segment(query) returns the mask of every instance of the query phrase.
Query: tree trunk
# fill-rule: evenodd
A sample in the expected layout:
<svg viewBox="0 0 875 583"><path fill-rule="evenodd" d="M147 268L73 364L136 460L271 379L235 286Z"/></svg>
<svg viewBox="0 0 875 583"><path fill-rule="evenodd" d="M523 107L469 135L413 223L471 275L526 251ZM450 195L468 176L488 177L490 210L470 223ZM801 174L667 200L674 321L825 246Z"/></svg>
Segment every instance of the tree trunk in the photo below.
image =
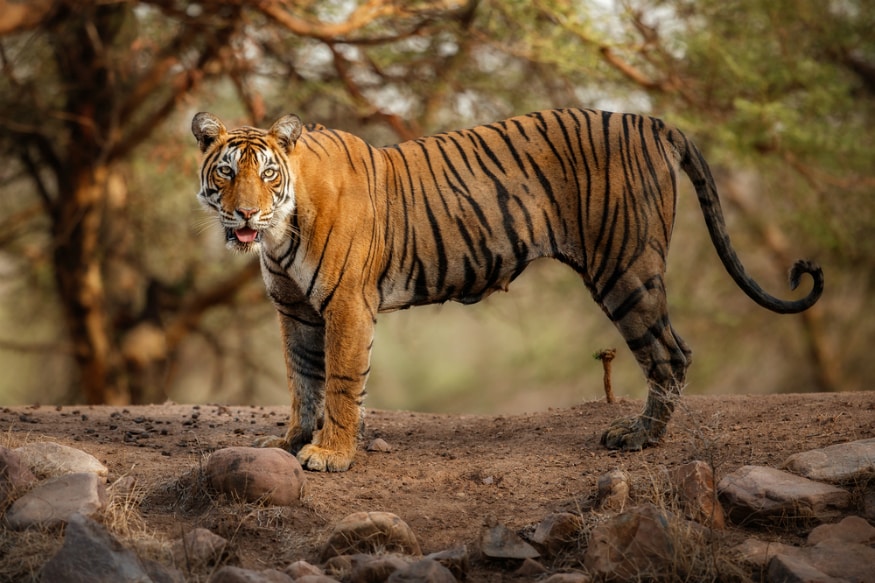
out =
<svg viewBox="0 0 875 583"><path fill-rule="evenodd" d="M102 264L104 255L100 239L101 229L104 220L106 180L109 172L104 165L81 168L69 186L69 192L61 195L53 231L55 246L53 257L56 280L76 363L80 373L79 381L81 392L89 404L106 403L122 404L127 400L124 390L109 379L121 380L113 369L111 342Z"/></svg>

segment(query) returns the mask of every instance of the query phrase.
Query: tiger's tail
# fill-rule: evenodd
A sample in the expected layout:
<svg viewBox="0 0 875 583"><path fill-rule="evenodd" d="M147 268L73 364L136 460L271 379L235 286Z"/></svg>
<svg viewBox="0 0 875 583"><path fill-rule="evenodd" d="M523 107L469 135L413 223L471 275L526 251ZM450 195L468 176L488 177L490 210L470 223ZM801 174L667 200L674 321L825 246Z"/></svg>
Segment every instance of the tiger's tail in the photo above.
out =
<svg viewBox="0 0 875 583"><path fill-rule="evenodd" d="M824 288L824 278L822 268L815 263L807 260L796 260L789 272L789 284L791 291L796 289L804 272L812 276L814 285L811 291L803 298L796 300L783 300L775 297L765 291L747 274L730 241L714 180L709 167L697 147L678 130L673 130L670 135L670 139L680 154L681 167L693 183L712 242L726 270L741 289L759 305L776 313L788 314L802 312L816 303L821 296Z"/></svg>

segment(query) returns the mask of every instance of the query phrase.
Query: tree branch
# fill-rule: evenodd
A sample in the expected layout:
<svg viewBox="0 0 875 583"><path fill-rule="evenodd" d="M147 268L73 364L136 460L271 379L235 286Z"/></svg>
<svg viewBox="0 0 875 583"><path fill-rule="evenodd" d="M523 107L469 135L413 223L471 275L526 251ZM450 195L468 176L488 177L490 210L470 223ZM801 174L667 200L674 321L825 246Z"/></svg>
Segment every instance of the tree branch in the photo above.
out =
<svg viewBox="0 0 875 583"><path fill-rule="evenodd" d="M259 260L253 259L241 269L215 284L209 288L188 296L173 320L166 328L166 336L168 349L171 353L186 335L197 327L197 323L209 309L222 304L228 304L233 297L248 284L255 280L260 270Z"/></svg>
<svg viewBox="0 0 875 583"><path fill-rule="evenodd" d="M331 23L315 22L295 16L285 8L289 4L281 0L263 0L256 3L257 9L298 36L312 38L324 41L338 42L343 38L355 32L384 17L401 15L403 11L398 7L402 4L389 0L371 0L357 7L343 23Z"/></svg>

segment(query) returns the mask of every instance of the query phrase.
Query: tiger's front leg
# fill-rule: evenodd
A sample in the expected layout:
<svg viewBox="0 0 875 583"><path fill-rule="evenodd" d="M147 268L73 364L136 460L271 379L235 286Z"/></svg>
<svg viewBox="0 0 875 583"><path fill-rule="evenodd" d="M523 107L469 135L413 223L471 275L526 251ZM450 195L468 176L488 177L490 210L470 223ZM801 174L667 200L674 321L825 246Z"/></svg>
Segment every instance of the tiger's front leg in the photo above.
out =
<svg viewBox="0 0 875 583"><path fill-rule="evenodd" d="M325 372L325 394L323 423L320 429L316 431L311 444L304 446L297 455L299 462L307 469L319 471L345 471L352 465L363 420L362 409L366 381L370 370L370 352L372 347L375 322L375 316L358 302L346 302L334 300L335 307L326 313Z"/></svg>
<svg viewBox="0 0 875 583"><path fill-rule="evenodd" d="M255 445L261 447L279 447L296 455L303 446L310 443L322 423L324 404L325 366L325 323L315 310L302 303L293 305L277 305L287 374L287 380L291 403L291 408L288 429L284 437L269 436L258 439Z"/></svg>

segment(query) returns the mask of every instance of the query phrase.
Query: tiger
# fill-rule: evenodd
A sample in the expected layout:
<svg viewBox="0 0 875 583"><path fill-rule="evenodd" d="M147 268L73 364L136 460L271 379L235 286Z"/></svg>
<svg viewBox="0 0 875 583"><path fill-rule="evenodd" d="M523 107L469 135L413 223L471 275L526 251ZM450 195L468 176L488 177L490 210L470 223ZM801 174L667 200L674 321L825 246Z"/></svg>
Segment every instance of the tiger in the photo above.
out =
<svg viewBox="0 0 875 583"><path fill-rule="evenodd" d="M363 426L365 392L378 313L449 301L471 304L507 287L533 260L552 257L577 272L594 299L621 334L647 379L648 393L641 414L613 422L600 437L602 447L632 451L660 442L681 393L692 352L669 322L664 275L676 209L679 169L693 184L714 247L731 278L755 303L778 314L805 311L820 298L825 284L822 269L812 261L797 260L788 273L791 291L806 273L814 280L810 293L798 300L782 300L767 293L747 274L730 241L712 173L702 154L685 134L657 118L637 114L570 108L544 111L377 148L351 133L318 125L306 126L296 114L283 115L268 130L244 126L229 131L217 116L204 112L194 115L191 127L202 155L198 199L218 220L230 250L258 253L266 292L278 313L291 405L286 435L259 438L254 445L287 449L309 470L339 472L352 466Z"/></svg>

